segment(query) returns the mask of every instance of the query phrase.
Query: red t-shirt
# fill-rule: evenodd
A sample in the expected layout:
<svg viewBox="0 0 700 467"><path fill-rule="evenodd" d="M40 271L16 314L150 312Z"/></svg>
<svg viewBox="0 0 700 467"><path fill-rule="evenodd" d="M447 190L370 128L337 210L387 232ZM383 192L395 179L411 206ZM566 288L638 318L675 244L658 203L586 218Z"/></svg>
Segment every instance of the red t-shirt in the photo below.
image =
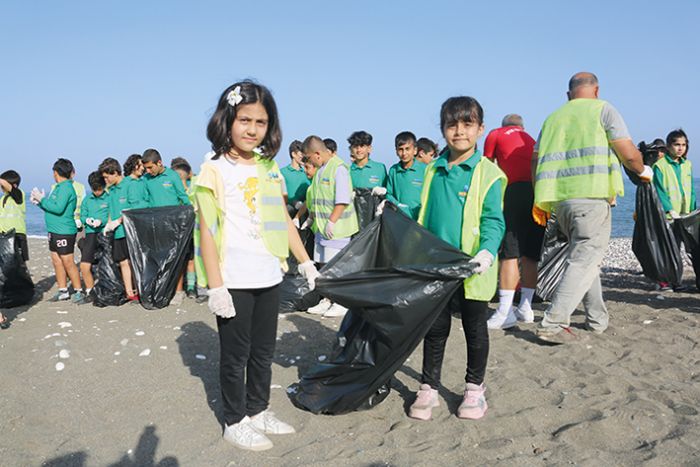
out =
<svg viewBox="0 0 700 467"><path fill-rule="evenodd" d="M497 162L498 166L503 170L508 179L508 184L518 182L531 181L531 160L535 143L534 139L522 128L517 126L506 126L491 131L486 138L484 148L484 156Z"/></svg>

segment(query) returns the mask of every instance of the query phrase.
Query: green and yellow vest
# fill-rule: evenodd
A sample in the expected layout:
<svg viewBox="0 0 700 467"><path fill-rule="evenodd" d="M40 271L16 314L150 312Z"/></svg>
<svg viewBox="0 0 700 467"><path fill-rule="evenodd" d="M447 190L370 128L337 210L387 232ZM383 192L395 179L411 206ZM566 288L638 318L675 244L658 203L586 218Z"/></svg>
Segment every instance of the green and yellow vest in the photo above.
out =
<svg viewBox="0 0 700 467"><path fill-rule="evenodd" d="M26 210L25 193L21 190L22 195L22 202L18 205L11 196L8 195L0 198L0 232L8 232L14 228L15 233L26 234ZM4 207L2 204L4 201Z"/></svg>
<svg viewBox="0 0 700 467"><path fill-rule="evenodd" d="M653 165L660 170L663 177L663 181L673 210L680 214L688 214L691 210L692 180L692 166L690 160L685 160L680 166L681 185L679 185L677 177L673 167L664 156Z"/></svg>
<svg viewBox="0 0 700 467"><path fill-rule="evenodd" d="M310 187L307 196L311 195L311 201L307 200L307 204L314 220L312 228L313 232L319 232L324 233L332 212L335 206L335 174L338 167L343 166L347 169L347 165L338 156L333 156L326 164L323 170L319 169L314 176ZM359 225L354 205L351 201L345 209L335 224L333 231L333 236L335 239L348 238L359 231ZM352 185L349 190L352 192Z"/></svg>

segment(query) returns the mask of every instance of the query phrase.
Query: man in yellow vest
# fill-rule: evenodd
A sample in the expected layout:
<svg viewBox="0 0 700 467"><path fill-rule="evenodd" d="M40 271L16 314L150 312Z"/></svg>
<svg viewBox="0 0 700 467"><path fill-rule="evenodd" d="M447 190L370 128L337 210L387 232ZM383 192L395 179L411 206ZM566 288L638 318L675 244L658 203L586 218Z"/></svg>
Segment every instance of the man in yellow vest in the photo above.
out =
<svg viewBox="0 0 700 467"><path fill-rule="evenodd" d="M315 234L314 260L321 265L329 261L350 242L351 236L360 230L352 199L353 188L348 166L328 149L323 140L317 136L310 136L303 141L302 150L306 158L318 168L313 178L307 197L311 197L311 203L308 207L310 215L313 219L312 229ZM317 305L306 311L312 314L321 314L325 317L337 317L344 316L348 309L336 303L331 303L328 299L324 299Z"/></svg>
<svg viewBox="0 0 700 467"><path fill-rule="evenodd" d="M651 182L653 173L651 168L643 164L642 156L633 143L622 117L612 105L598 98L599 88L597 77L593 73L583 72L574 75L569 81L568 102L551 114L543 124L532 158L533 179L535 184L535 206L532 214L542 225L548 213L555 212L560 229L568 239L567 265L553 298L537 330L537 337L543 341L560 344L578 340L579 336L570 328L570 317L582 299L586 313L586 329L598 333L604 332L608 326L608 313L602 295L599 268L607 248L611 230L610 202L617 196L623 196L623 184L619 162L646 182Z"/></svg>

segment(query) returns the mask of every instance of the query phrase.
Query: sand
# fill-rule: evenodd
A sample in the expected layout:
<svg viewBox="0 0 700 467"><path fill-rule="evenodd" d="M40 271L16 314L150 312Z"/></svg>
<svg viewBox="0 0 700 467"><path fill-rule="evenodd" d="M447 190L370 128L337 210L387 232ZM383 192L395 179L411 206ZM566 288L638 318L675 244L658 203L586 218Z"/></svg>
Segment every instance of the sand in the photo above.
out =
<svg viewBox="0 0 700 467"><path fill-rule="evenodd" d="M510 331L493 331L486 383L489 411L482 421L462 421L453 416L462 394L466 351L459 321L454 319L445 362L441 403L430 422L418 422L405 416L419 384L421 346L395 375L390 396L373 410L340 416L317 416L293 407L284 390L330 349L340 320L295 313L280 316L278 346L273 367L272 411L296 427L298 434L272 437L274 449L260 453L241 451L223 442L218 374L218 346L215 321L206 306L187 299L182 306L149 312L137 306L101 308L43 301L56 291L44 241L30 240L31 268L41 300L28 307L2 311L12 320L11 328L0 331L0 464L10 466L82 466L371 465L700 465L700 350L700 303L695 293L654 292L652 285L632 268L610 268L604 278L605 294L611 315L611 328L602 336L589 335L585 342L567 346L545 346L534 343L534 325L521 325ZM582 323L583 315L576 313L574 323ZM538 321L544 305L536 305Z"/></svg>

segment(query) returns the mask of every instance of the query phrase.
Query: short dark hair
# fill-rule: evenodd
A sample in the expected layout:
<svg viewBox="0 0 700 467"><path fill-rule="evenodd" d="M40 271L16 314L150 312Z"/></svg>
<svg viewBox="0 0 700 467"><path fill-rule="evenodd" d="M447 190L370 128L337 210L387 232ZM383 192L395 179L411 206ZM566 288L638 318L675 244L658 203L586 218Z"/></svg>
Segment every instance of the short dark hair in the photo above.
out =
<svg viewBox="0 0 700 467"><path fill-rule="evenodd" d="M356 131L351 134L347 139L348 143L349 143L350 147L358 146L371 145L373 139L372 135L366 132L367 131Z"/></svg>
<svg viewBox="0 0 700 467"><path fill-rule="evenodd" d="M409 131L403 131L396 135L395 140L395 147L398 148L398 147L408 143L412 143L415 147L417 141L415 134Z"/></svg>
<svg viewBox="0 0 700 467"><path fill-rule="evenodd" d="M302 142L298 140L295 140L290 143L289 148L289 152L290 158L294 152L302 152Z"/></svg>
<svg viewBox="0 0 700 467"><path fill-rule="evenodd" d="M98 168L98 172L101 174L107 173L108 174L116 174L121 175L122 173L121 166L119 162L114 158L108 157L102 161Z"/></svg>
<svg viewBox="0 0 700 467"><path fill-rule="evenodd" d="M302 151L305 155L313 146L319 146L328 149L324 142L320 137L315 135L311 135L306 138L302 144Z"/></svg>
<svg viewBox="0 0 700 467"><path fill-rule="evenodd" d="M417 140L416 145L419 151L423 150L422 151L427 153L433 151L437 154L439 149L437 144L428 138L426 137L422 137Z"/></svg>
<svg viewBox="0 0 700 467"><path fill-rule="evenodd" d="M176 170L182 170L189 174L193 172L190 164L185 158L181 157L176 157L171 160L171 169Z"/></svg>
<svg viewBox="0 0 700 467"><path fill-rule="evenodd" d="M124 176L128 176L131 175L141 161L141 154L133 154L128 157L123 166Z"/></svg>
<svg viewBox="0 0 700 467"><path fill-rule="evenodd" d="M104 179L100 171L94 171L89 174L88 179L88 183L90 187L93 192L100 190L104 190L106 186Z"/></svg>
<svg viewBox="0 0 700 467"><path fill-rule="evenodd" d="M686 142L686 152L681 156L687 156L689 149L689 141L687 135L684 130L679 128L672 131L667 135L666 140L666 146L668 147L672 145L675 140L680 138L684 138Z"/></svg>
<svg viewBox="0 0 700 467"><path fill-rule="evenodd" d="M442 105L440 115L440 127L443 134L446 128L456 124L457 122L474 123L482 126L484 116L483 109L477 100L472 97L466 96L457 96L447 99Z"/></svg>
<svg viewBox="0 0 700 467"><path fill-rule="evenodd" d="M250 80L245 80L231 85L224 90L218 101L217 107L207 126L207 137L212 145L212 149L216 154L212 159L217 159L223 154L227 154L231 149L233 143L230 136L232 126L240 106L260 102L265 109L268 116L268 125L267 132L261 144L262 158L273 159L280 149L282 138L282 134L276 104L274 99L269 89ZM239 93L242 100L235 105L228 104L228 96L236 88L240 88Z"/></svg>
<svg viewBox="0 0 700 467"><path fill-rule="evenodd" d="M155 163L162 160L160 153L155 149L150 148L145 150L142 157L141 158L142 162L148 162Z"/></svg>
<svg viewBox="0 0 700 467"><path fill-rule="evenodd" d="M58 175L64 178L69 179L74 171L74 167L71 161L67 159L63 158L59 158L54 164L52 168L53 171L57 172Z"/></svg>
<svg viewBox="0 0 700 467"><path fill-rule="evenodd" d="M337 144L334 139L329 138L325 138L324 140L323 138L323 142L330 152L334 153L338 152L337 151Z"/></svg>
<svg viewBox="0 0 700 467"><path fill-rule="evenodd" d="M0 174L0 178L4 179L6 181L11 185L18 187L19 187L21 180L19 173L13 170L8 170Z"/></svg>

